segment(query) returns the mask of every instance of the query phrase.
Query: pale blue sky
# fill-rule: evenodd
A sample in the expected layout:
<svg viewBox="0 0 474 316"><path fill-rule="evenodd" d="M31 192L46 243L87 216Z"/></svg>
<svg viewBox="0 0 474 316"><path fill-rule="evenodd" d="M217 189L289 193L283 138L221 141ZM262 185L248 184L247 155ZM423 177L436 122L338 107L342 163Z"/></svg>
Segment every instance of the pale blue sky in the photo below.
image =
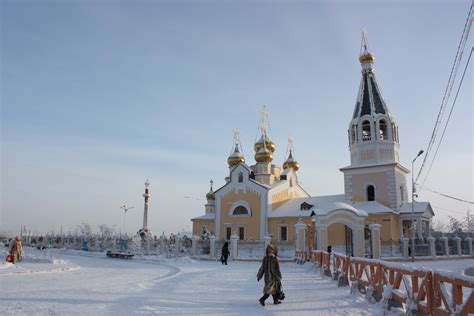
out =
<svg viewBox="0 0 474 316"><path fill-rule="evenodd" d="M296 159L301 163L300 180L311 195L343 194L343 175L337 169L350 164L346 131L353 110L360 80L359 50L362 26L367 28L371 48L376 57L376 75L383 94L399 125L402 164L411 169L411 160L420 148L426 149L471 1L303 1L3 1L1 5L2 175L0 230L17 231L22 222L32 230L71 229L82 222L122 226L123 214L119 207L125 203L136 208L127 215L127 231L134 232L141 226L144 180L151 180L151 200L150 227L157 234L191 228L190 218L204 214L204 199L211 177L219 188L228 172L226 161L232 147L232 129L239 126L246 162L253 162L253 149L261 104L268 105L271 138L278 144L274 162L280 165L284 160L288 132L293 134ZM427 187L473 201L473 141L472 70L469 70L439 154L427 183ZM423 191L419 200L430 200L441 220L450 214L462 217L468 206Z"/></svg>

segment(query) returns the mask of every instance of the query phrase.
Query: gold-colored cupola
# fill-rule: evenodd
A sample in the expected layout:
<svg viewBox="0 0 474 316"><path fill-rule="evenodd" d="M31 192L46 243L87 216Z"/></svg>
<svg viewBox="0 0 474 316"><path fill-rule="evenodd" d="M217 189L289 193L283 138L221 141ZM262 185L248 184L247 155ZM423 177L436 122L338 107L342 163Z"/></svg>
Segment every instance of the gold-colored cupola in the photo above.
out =
<svg viewBox="0 0 474 316"><path fill-rule="evenodd" d="M292 154L292 150L290 148L289 153L289 155L287 159L284 163L283 165L283 169L288 169L292 168L294 171L298 171L299 169L299 163L294 159Z"/></svg>
<svg viewBox="0 0 474 316"><path fill-rule="evenodd" d="M230 167L234 166L240 163L245 163L245 159L242 153L240 153L238 143L236 143L235 146L235 148L232 154L228 157L227 161L229 166Z"/></svg>

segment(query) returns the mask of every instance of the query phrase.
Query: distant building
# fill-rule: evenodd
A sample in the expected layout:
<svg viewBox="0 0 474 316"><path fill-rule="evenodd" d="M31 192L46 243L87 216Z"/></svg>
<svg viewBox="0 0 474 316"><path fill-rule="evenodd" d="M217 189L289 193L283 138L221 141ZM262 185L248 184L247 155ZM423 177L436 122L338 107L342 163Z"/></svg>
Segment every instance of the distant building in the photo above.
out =
<svg viewBox="0 0 474 316"><path fill-rule="evenodd" d="M241 239L261 240L268 234L276 241L293 243L295 236L295 225L300 218L309 226L314 218L316 226L316 248L325 250L330 244L335 250L362 257L368 250L370 233L369 224L376 223L381 225L380 231L382 248L398 245L402 236L408 237L412 216L412 206L408 199L406 176L410 171L399 163L400 149L397 124L384 99L376 80L374 70L374 55L370 52L365 33L359 59L362 67L362 76L355 108L349 124L348 133L350 165L340 169L344 174L345 194L326 196L310 196L298 182L299 164L294 157L292 141L289 140L288 158L281 167L272 163L276 146L268 136L267 111L263 107L260 130L262 136L254 145L256 163L248 166L242 153L238 131L234 136L235 149L227 159L229 170L225 185L214 191L212 187L206 196L205 215L193 219L193 235L200 235L205 231L210 231L219 240L228 240L233 233ZM415 202L414 215L417 225L417 237L421 238L429 234L429 224L434 214L429 202Z"/></svg>

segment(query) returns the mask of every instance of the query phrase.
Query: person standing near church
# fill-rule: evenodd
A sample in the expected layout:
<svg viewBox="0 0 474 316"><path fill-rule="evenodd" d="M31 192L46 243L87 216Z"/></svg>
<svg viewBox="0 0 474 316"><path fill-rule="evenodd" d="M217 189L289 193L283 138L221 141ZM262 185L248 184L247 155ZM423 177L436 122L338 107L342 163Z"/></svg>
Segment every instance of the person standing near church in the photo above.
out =
<svg viewBox="0 0 474 316"><path fill-rule="evenodd" d="M222 248L221 255L221 263L227 265L228 256L230 255L228 244L228 242L225 242Z"/></svg>

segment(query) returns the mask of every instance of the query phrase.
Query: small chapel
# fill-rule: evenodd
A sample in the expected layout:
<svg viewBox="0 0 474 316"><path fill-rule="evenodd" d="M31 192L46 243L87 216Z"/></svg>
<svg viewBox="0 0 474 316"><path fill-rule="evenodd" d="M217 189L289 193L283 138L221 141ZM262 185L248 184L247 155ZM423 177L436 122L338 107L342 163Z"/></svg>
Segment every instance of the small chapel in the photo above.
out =
<svg viewBox="0 0 474 316"><path fill-rule="evenodd" d="M221 241L230 239L232 235L237 235L240 240L262 240L269 235L275 243L295 243L296 226L303 224L315 228L313 235L309 235L306 245L313 241L316 249L326 250L329 245L335 251L354 256L364 256L370 249L370 236L375 233L380 239L383 253L399 252L401 238L409 237L409 230L414 220L416 238L422 240L430 234L430 221L434 215L430 202L408 201L407 178L410 170L400 164L400 148L397 124L384 99L376 79L374 65L375 57L369 48L367 36L364 31L359 59L362 68L359 90L354 109L348 125L350 164L340 169L344 176L344 192L337 195L311 196L297 180L300 166L296 159L291 139L288 145L288 157L281 167L272 161L276 146L268 134L268 112L262 107L259 131L260 137L254 145L254 163L249 165L242 153L238 129L234 131L234 150L227 159L228 173L223 186L214 190L213 186L206 195L205 214L192 219L194 236L208 232Z"/></svg>

